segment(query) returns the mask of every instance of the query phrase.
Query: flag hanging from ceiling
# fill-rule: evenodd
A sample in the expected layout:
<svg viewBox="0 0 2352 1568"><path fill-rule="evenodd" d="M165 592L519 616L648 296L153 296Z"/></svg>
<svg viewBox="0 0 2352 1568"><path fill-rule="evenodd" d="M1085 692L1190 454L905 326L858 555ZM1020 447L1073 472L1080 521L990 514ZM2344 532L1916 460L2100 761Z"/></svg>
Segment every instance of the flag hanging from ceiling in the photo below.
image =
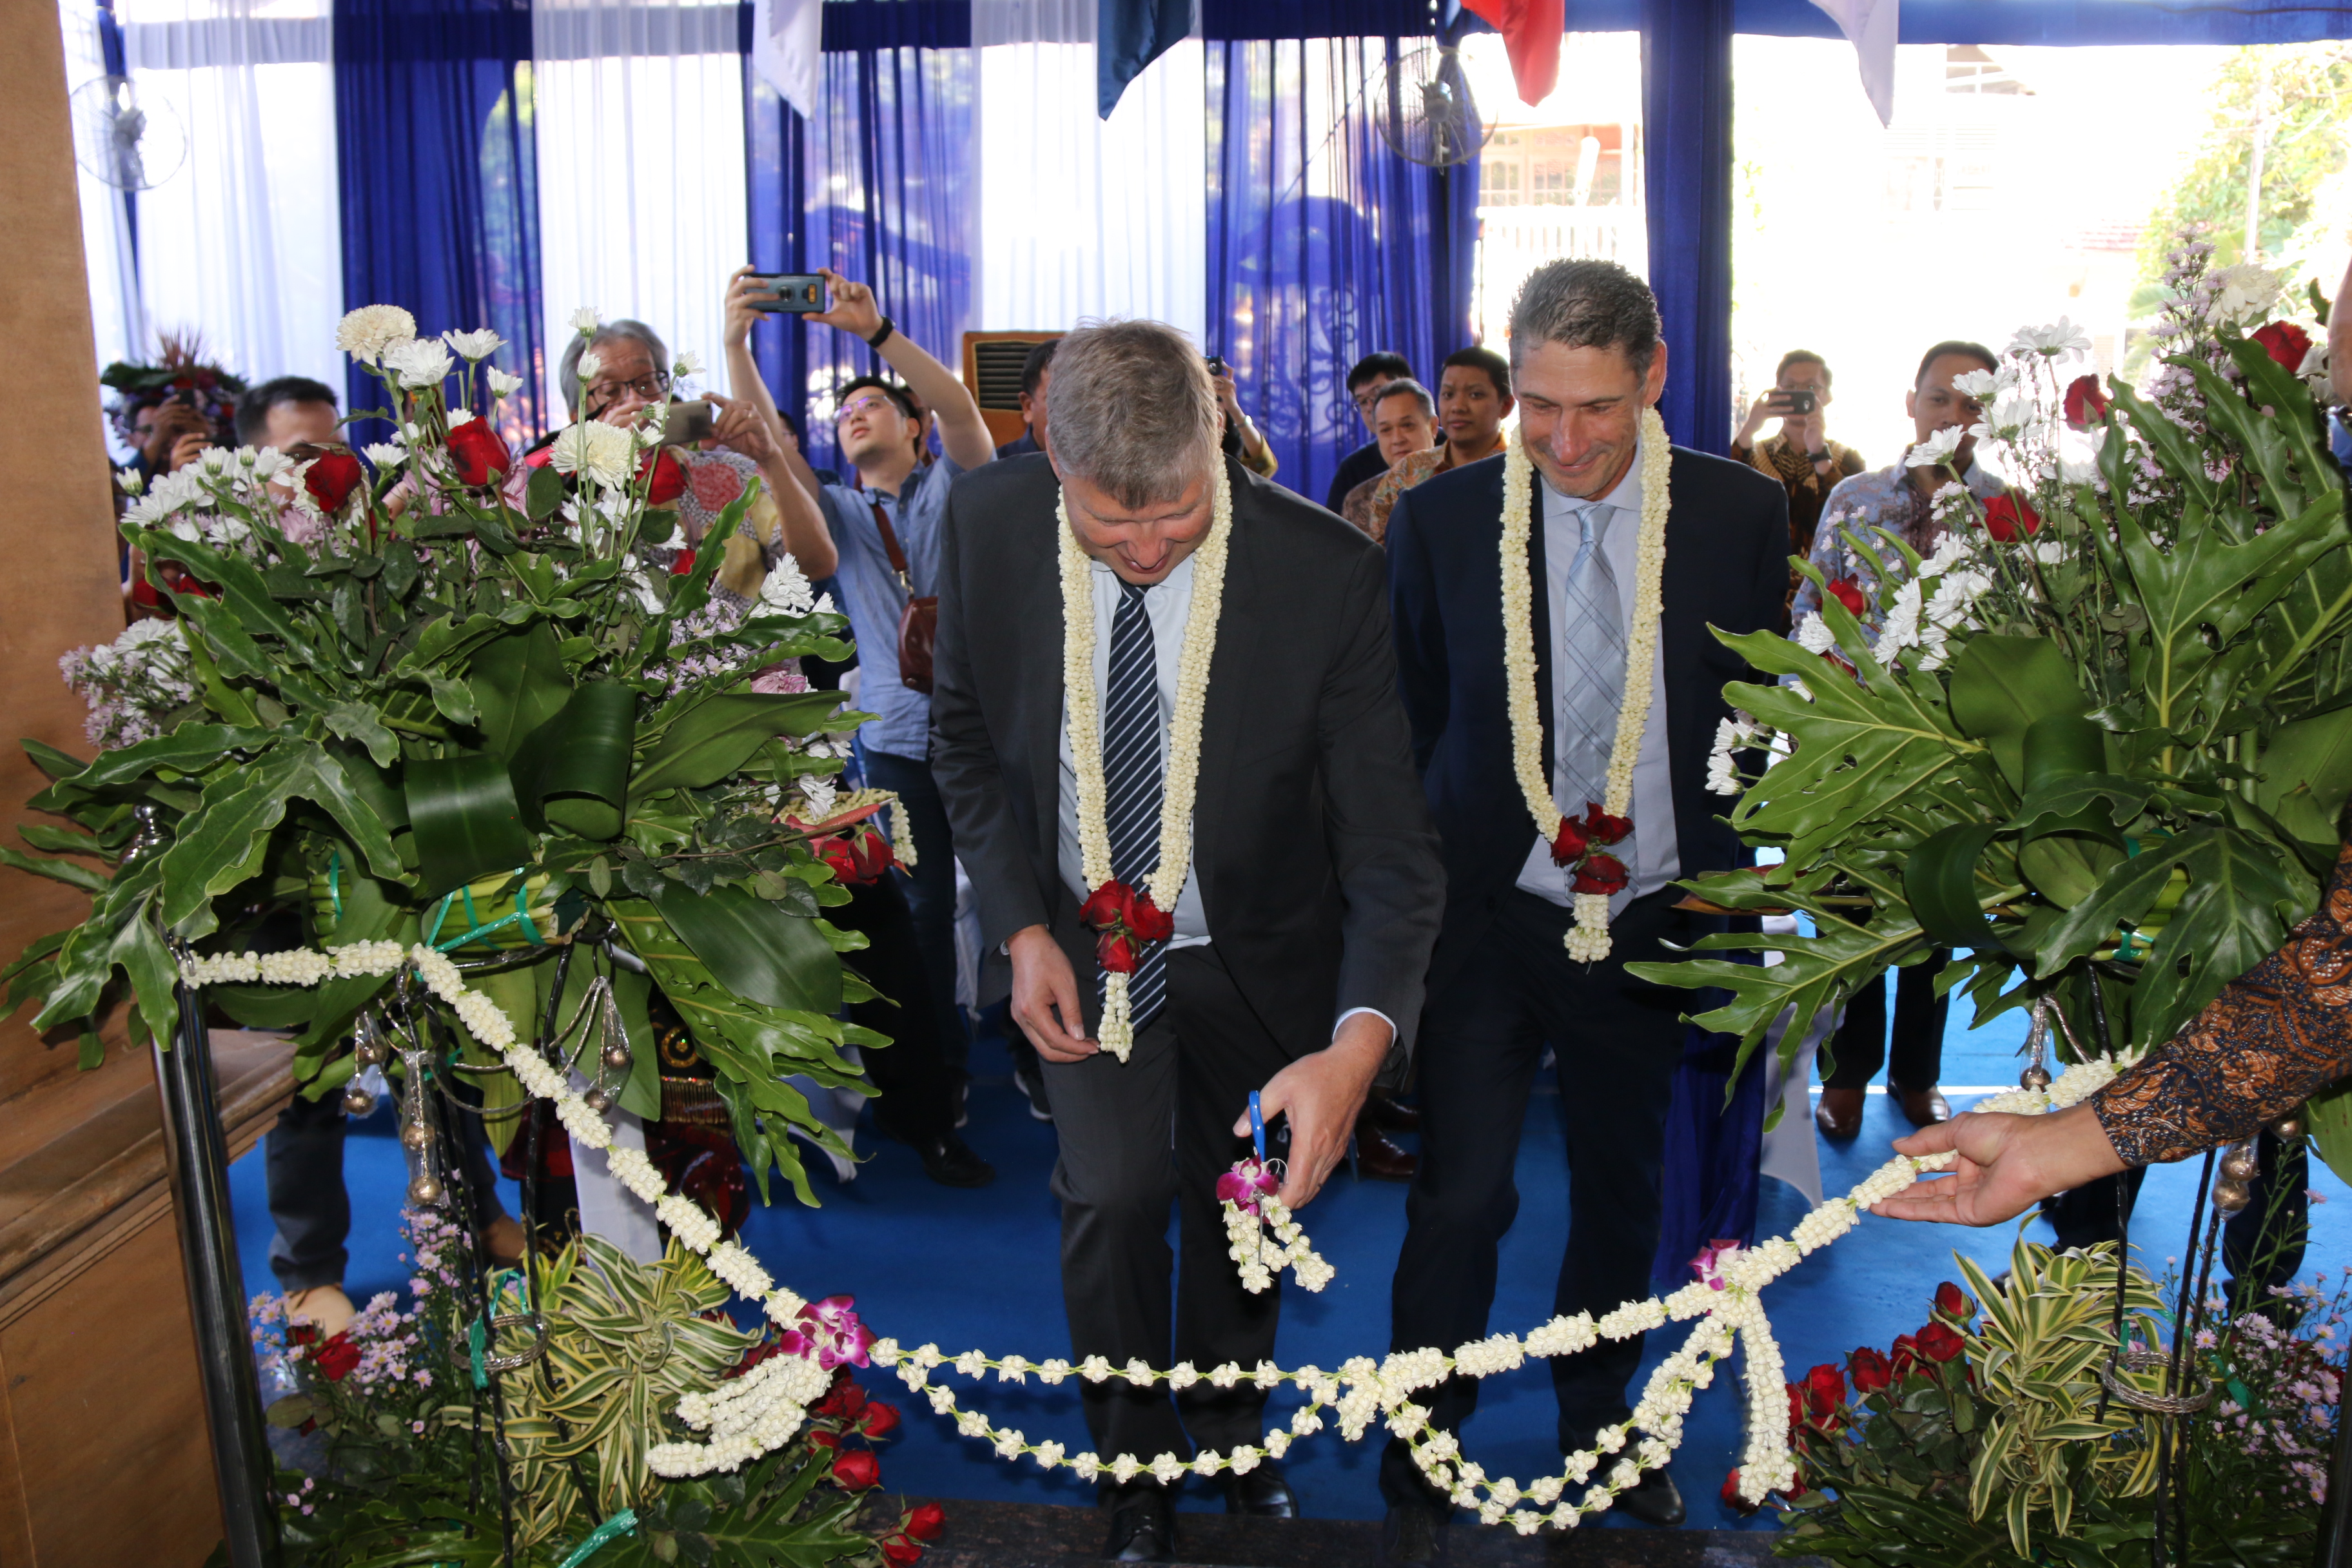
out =
<svg viewBox="0 0 2352 1568"><path fill-rule="evenodd" d="M822 0L754 0L751 55L756 72L804 117L817 117L823 36Z"/></svg>
<svg viewBox="0 0 2352 1568"><path fill-rule="evenodd" d="M1097 37L1098 113L1105 120L1110 116L1127 86L1155 59L1194 30L1194 0L1098 0Z"/></svg>
<svg viewBox="0 0 2352 1568"><path fill-rule="evenodd" d="M1463 0L1464 6L1493 26L1502 35L1521 100L1531 106L1539 104L1556 86L1564 21L1562 0Z"/></svg>

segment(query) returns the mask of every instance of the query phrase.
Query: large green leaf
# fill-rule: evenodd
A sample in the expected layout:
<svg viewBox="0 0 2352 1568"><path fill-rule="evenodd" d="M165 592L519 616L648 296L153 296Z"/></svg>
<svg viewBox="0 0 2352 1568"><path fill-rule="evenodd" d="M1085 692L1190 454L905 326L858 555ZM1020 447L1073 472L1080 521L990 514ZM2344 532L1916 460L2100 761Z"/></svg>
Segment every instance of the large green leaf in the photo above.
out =
<svg viewBox="0 0 2352 1568"><path fill-rule="evenodd" d="M840 963L813 918L794 915L738 886L716 886L701 895L677 880L662 878L650 901L722 985L737 994L781 1009L829 1013L842 1005Z"/></svg>
<svg viewBox="0 0 2352 1568"><path fill-rule="evenodd" d="M2308 1099L2305 1111L2313 1144L2326 1165L2343 1180L2352 1176L2352 1080L2341 1080Z"/></svg>
<svg viewBox="0 0 2352 1568"><path fill-rule="evenodd" d="M2336 840L2336 821L2347 796L2352 796L2352 704L2284 725L2271 733L2257 763L2256 803L2273 814L2297 836L2318 843ZM2295 806L2286 806L2286 801L2300 791Z"/></svg>
<svg viewBox="0 0 2352 1568"><path fill-rule="evenodd" d="M1962 732L1987 744L2006 778L2021 792L2026 786L2022 752L2024 734L2035 721L2046 717L2084 714L2091 705L2079 685L2073 667L2055 643L2045 638L1981 635L1970 638L1952 660L1949 676L1951 717Z"/></svg>
<svg viewBox="0 0 2352 1568"><path fill-rule="evenodd" d="M472 754L439 759L412 759L404 765L405 795L419 861L421 891L427 898L439 896L480 877L530 863L533 853L531 837L525 826L506 763L496 754Z"/></svg>
<svg viewBox="0 0 2352 1568"><path fill-rule="evenodd" d="M473 656L467 681L475 703L486 751L504 762L511 762L527 738L563 709L572 692L560 653L557 631L545 621L537 621L525 631L509 633L483 645Z"/></svg>
<svg viewBox="0 0 2352 1568"><path fill-rule="evenodd" d="M89 789L100 789L138 780L165 766L184 773L202 773L231 752L259 752L282 739L279 731L207 724L182 724L164 736L102 752L89 766L65 782Z"/></svg>
<svg viewBox="0 0 2352 1568"><path fill-rule="evenodd" d="M247 633L257 639L265 637L275 639L297 663L316 667L324 662L311 637L272 595L258 569L242 553L215 550L206 545L152 530L137 529L127 531L132 542L145 550L152 561L177 561L205 583L218 586L221 598Z"/></svg>
<svg viewBox="0 0 2352 1568"><path fill-rule="evenodd" d="M616 682L592 681L573 690L562 710L538 728L519 750L512 767L517 791L527 812L535 810L551 826L593 841L607 841L618 835L624 824L635 728L636 693Z"/></svg>
<svg viewBox="0 0 2352 1568"><path fill-rule="evenodd" d="M289 741L265 753L248 768L224 773L208 784L198 809L181 824L178 837L161 858L163 884L162 916L167 927L189 938L209 932L214 923L205 906L211 897L227 891L255 874L270 834L284 817L289 800L307 799L327 810L374 873L398 879L402 867L384 826L353 785L340 759L315 743Z"/></svg>
<svg viewBox="0 0 2352 1568"><path fill-rule="evenodd" d="M764 743L781 733L799 737L817 732L840 702L838 693L821 690L792 694L740 693L713 697L688 708L667 722L629 780L629 798L642 801L670 789L705 787L730 775Z"/></svg>
<svg viewBox="0 0 2352 1568"><path fill-rule="evenodd" d="M1979 858L2000 829L1990 824L1960 824L1941 830L1918 846L1909 857L1904 874L1905 893L1921 931L1940 945L1975 949L2002 945L1987 918L1979 897L1977 870Z"/></svg>

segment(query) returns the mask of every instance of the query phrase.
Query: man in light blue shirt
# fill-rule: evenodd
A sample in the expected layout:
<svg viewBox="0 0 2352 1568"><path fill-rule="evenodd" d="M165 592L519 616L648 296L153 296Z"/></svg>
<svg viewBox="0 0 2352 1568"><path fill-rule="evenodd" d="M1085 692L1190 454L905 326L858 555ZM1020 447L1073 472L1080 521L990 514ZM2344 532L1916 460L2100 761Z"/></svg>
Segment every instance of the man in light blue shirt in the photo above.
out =
<svg viewBox="0 0 2352 1568"><path fill-rule="evenodd" d="M804 319L861 337L903 382L876 374L857 377L841 393L835 416L837 445L855 482L823 484L802 464L801 480L815 497L840 556L836 575L842 610L850 619L860 664L856 707L875 716L857 732L866 784L897 793L908 816L919 861L905 886L944 1055L961 1069L969 1040L956 1000L954 843L929 763L929 699L927 679L919 688L906 683L898 658L900 618L909 600L932 596L940 521L951 483L966 470L993 459L993 447L978 405L958 377L932 355L897 331L868 288L824 269L833 305ZM934 421L942 454L933 459L925 447Z"/></svg>

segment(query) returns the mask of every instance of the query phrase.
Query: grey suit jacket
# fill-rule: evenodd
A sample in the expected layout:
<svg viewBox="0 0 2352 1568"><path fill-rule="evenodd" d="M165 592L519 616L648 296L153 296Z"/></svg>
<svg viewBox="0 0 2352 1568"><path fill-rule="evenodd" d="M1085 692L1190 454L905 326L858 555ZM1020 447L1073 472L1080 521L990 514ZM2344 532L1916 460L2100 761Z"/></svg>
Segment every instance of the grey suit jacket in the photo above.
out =
<svg viewBox="0 0 2352 1568"><path fill-rule="evenodd" d="M1389 1073L1402 1069L1422 1008L1424 974L1444 903L1444 875L1397 693L1381 552L1349 524L1226 461L1234 495L1234 528L1206 702L1194 822L1194 862L1213 942L1242 992L1293 1058L1328 1046L1339 1014L1360 1005L1383 1012L1399 1028ZM1057 574L1056 479L1041 455L987 465L956 482L940 542L931 761L978 902L985 945L992 951L1021 928L1045 923L1071 949L1093 1024L1095 966L1057 865L1058 750L1063 708L1063 623Z"/></svg>

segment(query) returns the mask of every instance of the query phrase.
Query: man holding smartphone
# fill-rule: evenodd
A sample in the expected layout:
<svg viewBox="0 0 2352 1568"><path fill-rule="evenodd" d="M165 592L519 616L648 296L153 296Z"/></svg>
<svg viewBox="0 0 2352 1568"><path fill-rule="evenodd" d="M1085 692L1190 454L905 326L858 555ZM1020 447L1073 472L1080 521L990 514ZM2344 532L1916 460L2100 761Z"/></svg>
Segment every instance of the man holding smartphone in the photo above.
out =
<svg viewBox="0 0 2352 1568"><path fill-rule="evenodd" d="M1791 554L1808 557L1821 515L1831 490L1845 477L1863 471L1866 465L1859 453L1825 437L1825 406L1832 397L1832 374L1821 355L1801 349L1784 354L1776 368L1775 385L1756 400L1731 445L1728 455L1781 482L1788 494ZM1758 442L1756 434L1775 416L1781 421L1777 434ZM1788 599L1792 600L1801 579L1791 567ZM1784 600L1781 632L1789 631L1788 600Z"/></svg>

